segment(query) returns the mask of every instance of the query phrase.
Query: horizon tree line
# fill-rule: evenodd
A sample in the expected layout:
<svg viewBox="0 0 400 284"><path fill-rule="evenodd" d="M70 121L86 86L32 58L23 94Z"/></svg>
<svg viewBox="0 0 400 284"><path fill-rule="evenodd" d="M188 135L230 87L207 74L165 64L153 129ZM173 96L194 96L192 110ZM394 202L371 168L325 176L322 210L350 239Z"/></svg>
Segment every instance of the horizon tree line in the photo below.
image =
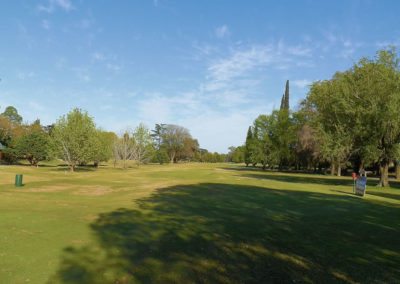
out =
<svg viewBox="0 0 400 284"><path fill-rule="evenodd" d="M25 159L33 166L38 166L39 162L59 158L66 162L72 172L79 166L91 165L98 167L100 163L112 160L114 165L121 164L123 168L128 168L128 161L133 161L137 165L149 163L177 163L183 161L212 162L225 162L226 154L210 153L205 149L201 149L197 140L192 137L188 129L178 125L170 124L156 124L154 130L150 130L142 123L132 130L128 128L120 135L98 128L93 119L86 111L76 108L58 119L54 124L43 126L38 119L32 123L22 123L22 119L15 107L9 106L0 115L0 161L9 164L15 164L20 159Z"/></svg>

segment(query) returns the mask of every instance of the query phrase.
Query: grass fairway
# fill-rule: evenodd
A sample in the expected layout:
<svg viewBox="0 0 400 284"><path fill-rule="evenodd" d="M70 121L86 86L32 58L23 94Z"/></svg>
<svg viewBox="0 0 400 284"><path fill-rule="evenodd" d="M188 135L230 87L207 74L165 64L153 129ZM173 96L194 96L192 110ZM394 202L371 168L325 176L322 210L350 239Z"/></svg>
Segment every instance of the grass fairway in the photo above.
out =
<svg viewBox="0 0 400 284"><path fill-rule="evenodd" d="M0 283L275 283L336 283L398 283L400 276L400 188L384 189L369 187L365 199L352 196L352 182L349 177L339 178L324 176L256 171L223 164L187 164L182 165L147 166L126 170L103 168L95 171L85 170L71 174L57 167L0 167ZM23 173L25 186L17 189L13 185L15 173ZM372 185L377 182L370 179Z"/></svg>

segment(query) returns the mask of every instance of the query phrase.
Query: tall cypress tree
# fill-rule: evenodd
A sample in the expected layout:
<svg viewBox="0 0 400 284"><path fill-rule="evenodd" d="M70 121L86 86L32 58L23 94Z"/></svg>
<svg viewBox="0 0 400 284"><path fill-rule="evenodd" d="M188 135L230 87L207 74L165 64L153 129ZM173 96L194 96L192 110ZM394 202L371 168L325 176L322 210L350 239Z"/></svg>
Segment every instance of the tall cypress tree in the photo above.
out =
<svg viewBox="0 0 400 284"><path fill-rule="evenodd" d="M285 100L285 96L283 93L281 100L280 110L284 109Z"/></svg>
<svg viewBox="0 0 400 284"><path fill-rule="evenodd" d="M244 158L246 166L247 166L251 163L252 153L252 149L253 137L252 128L253 127L249 126L246 138L244 156Z"/></svg>
<svg viewBox="0 0 400 284"><path fill-rule="evenodd" d="M289 80L287 80L286 83L284 97L284 109L289 110Z"/></svg>

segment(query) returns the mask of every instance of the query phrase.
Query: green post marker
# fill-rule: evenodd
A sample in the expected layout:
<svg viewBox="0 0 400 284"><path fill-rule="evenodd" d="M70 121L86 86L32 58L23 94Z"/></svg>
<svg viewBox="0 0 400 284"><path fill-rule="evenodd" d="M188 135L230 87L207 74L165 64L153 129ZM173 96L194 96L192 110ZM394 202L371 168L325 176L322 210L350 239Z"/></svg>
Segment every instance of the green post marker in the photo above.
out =
<svg viewBox="0 0 400 284"><path fill-rule="evenodd" d="M18 187L22 187L23 183L23 175L21 174L17 174L15 178L15 186Z"/></svg>

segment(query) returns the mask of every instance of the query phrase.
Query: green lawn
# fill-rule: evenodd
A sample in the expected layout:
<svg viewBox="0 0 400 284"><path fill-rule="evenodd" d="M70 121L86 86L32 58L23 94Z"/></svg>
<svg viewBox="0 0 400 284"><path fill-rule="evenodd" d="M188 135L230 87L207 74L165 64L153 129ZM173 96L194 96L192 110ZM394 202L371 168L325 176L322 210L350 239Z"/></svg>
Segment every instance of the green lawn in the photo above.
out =
<svg viewBox="0 0 400 284"><path fill-rule="evenodd" d="M352 183L350 177L336 178L326 176L257 171L227 164L179 164L181 165L146 166L124 170L105 167L95 171L88 169L70 173L59 167L0 167L0 283L300 283L358 283L398 283L400 276L400 189L374 188L372 178L365 199L351 195ZM13 184L16 172L24 174L25 187L15 188Z"/></svg>

